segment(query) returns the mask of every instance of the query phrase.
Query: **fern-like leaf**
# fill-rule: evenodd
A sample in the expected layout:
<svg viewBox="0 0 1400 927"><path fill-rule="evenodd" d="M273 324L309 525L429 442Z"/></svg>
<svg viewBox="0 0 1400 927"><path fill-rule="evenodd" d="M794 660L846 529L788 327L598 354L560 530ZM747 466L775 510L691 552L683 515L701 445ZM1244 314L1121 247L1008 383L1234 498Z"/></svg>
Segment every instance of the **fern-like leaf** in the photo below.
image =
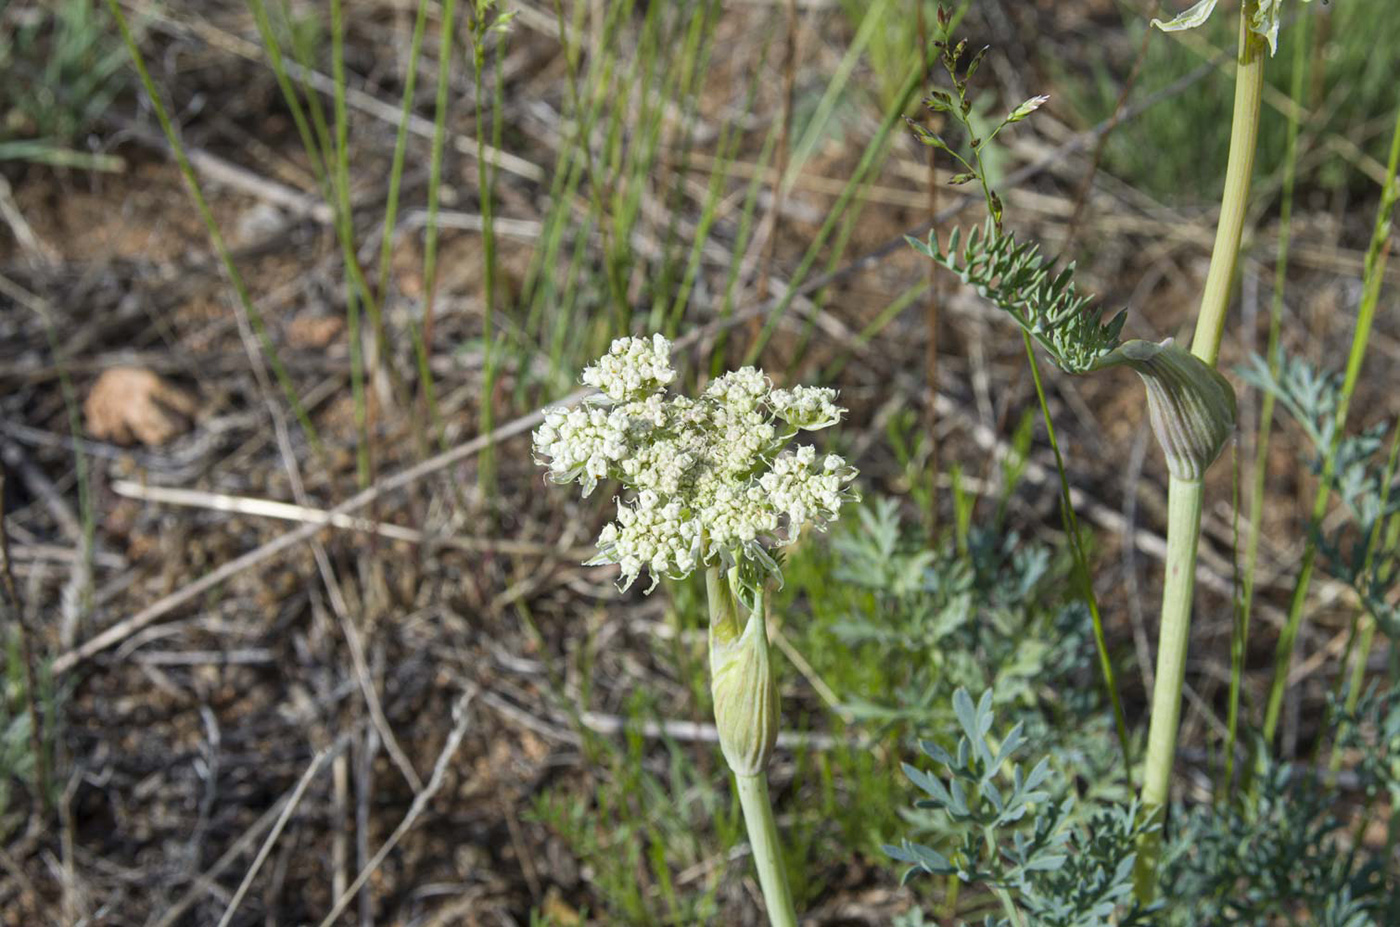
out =
<svg viewBox="0 0 1400 927"><path fill-rule="evenodd" d="M946 250L941 247L935 232L926 243L909 237L908 241L916 250L957 274L961 280L1008 314L1048 351L1059 367L1069 374L1081 374L1095 370L1102 359L1120 345L1126 309L1106 321L1104 307L1091 305L1091 298L1077 293L1073 263L1055 272L1053 263L1042 256L1037 243L1017 243L1013 234L1000 231L991 219L983 227L973 227L964 235L959 228L951 233Z"/></svg>

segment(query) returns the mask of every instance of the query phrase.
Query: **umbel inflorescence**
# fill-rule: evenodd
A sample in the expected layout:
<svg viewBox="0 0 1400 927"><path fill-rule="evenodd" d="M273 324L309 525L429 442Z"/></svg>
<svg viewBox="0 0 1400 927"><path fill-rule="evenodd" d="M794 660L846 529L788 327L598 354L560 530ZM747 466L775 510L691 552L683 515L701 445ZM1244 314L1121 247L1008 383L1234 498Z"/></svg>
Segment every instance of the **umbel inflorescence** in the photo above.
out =
<svg viewBox="0 0 1400 927"><path fill-rule="evenodd" d="M849 485L856 473L839 455L819 457L811 446L785 449L797 432L823 429L838 422L843 410L835 404L835 390L815 387L774 388L763 372L748 366L712 380L697 399L667 393L676 373L670 363L670 343L659 334L650 339L622 338L612 342L610 352L584 371L582 382L600 391L575 408L550 408L533 438L536 457L556 483L580 482L586 497L604 479L618 480L628 495L617 499L617 519L603 528L597 540L599 553L589 564L619 563L624 590L647 568L654 587L660 576L683 578L701 566L750 565L775 575L779 567L769 551L792 541L806 523L823 529L854 494Z"/></svg>

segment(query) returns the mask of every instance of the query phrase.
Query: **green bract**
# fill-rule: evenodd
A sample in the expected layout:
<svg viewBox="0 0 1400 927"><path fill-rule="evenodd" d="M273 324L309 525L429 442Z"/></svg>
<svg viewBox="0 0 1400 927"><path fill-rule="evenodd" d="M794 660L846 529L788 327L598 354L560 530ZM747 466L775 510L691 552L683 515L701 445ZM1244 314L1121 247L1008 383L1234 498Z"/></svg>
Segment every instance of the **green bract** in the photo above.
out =
<svg viewBox="0 0 1400 927"><path fill-rule="evenodd" d="M656 334L651 340L624 338L614 341L608 354L583 372L582 382L601 391L576 408L550 408L534 437L535 453L555 482L579 482L588 496L602 479L618 480L630 495L618 499L617 520L604 528L597 539L599 554L589 564L619 563L624 589L647 567L655 582L661 575L681 579L701 566L749 564L776 576L779 566L769 551L791 542L806 523L823 528L853 494L848 485L856 473L839 455L818 459L812 446L783 450L798 431L822 429L838 422L843 411L834 404L835 390L805 386L775 390L763 372L749 366L714 379L697 400L665 393L675 374L669 363L670 342Z"/></svg>
<svg viewBox="0 0 1400 927"><path fill-rule="evenodd" d="M1103 358L1100 366L1128 365L1140 375L1146 388L1150 421L1172 476L1182 480L1199 480L1220 455L1236 424L1237 404L1233 389L1222 374L1168 339L1160 344L1139 340L1130 340Z"/></svg>
<svg viewBox="0 0 1400 927"><path fill-rule="evenodd" d="M745 602L734 571L708 570L706 576L710 613L709 651L715 723L722 752L730 769L738 776L757 776L765 770L775 745L780 721L778 693L769 658L766 624L766 600L762 590L756 590L750 602Z"/></svg>
<svg viewBox="0 0 1400 927"><path fill-rule="evenodd" d="M1283 0L1258 0L1253 12L1249 17L1249 31L1268 40L1271 55L1276 54ZM1208 20L1217 5L1218 0L1201 0L1170 20L1152 19L1152 25L1164 31L1180 31L1201 26Z"/></svg>

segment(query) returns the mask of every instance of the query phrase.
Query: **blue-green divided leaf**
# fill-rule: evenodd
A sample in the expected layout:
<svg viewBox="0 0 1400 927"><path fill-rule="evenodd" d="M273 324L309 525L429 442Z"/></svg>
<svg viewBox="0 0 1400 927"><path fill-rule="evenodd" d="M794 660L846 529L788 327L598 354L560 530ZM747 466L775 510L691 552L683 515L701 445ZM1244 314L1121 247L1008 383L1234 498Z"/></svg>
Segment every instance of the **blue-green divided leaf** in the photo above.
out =
<svg viewBox="0 0 1400 927"><path fill-rule="evenodd" d="M932 258L936 257L936 251L931 242L924 241L909 235L905 235L905 240L913 249L925 256Z"/></svg>
<svg viewBox="0 0 1400 927"><path fill-rule="evenodd" d="M920 747L925 754L935 761L951 768L955 763L954 758L945 750L935 742L924 740L920 740Z"/></svg>
<svg viewBox="0 0 1400 927"><path fill-rule="evenodd" d="M883 845L882 850L893 859L911 864L916 868L906 873L902 881L907 882L912 875L920 871L936 874L947 874L956 870L947 858L937 851L925 846L904 841L903 846Z"/></svg>
<svg viewBox="0 0 1400 927"><path fill-rule="evenodd" d="M983 694L979 700L977 708L978 728L978 738L985 738L990 731L993 721L992 707L993 695L992 690L988 689Z"/></svg>
<svg viewBox="0 0 1400 927"><path fill-rule="evenodd" d="M1006 736L991 767L992 772L998 770L1009 759L1020 746L1024 739L1023 731L1025 722L1018 722Z"/></svg>
<svg viewBox="0 0 1400 927"><path fill-rule="evenodd" d="M1067 859L1064 854L1058 855L1049 855L1034 857L1027 862L1024 868L1028 871L1057 871L1062 868Z"/></svg>
<svg viewBox="0 0 1400 927"><path fill-rule="evenodd" d="M949 812L956 817L967 817L970 813L966 792L960 781L955 779L950 782L951 794L951 801L948 806Z"/></svg>
<svg viewBox="0 0 1400 927"><path fill-rule="evenodd" d="M902 767L906 775L915 785L933 798L940 806L945 807L951 805L953 801L947 790L939 779L914 767L905 762Z"/></svg>
<svg viewBox="0 0 1400 927"><path fill-rule="evenodd" d="M966 736L969 740L981 738L982 733L979 729L979 720L977 711L968 693L965 688L959 688L953 695L953 706L956 717Z"/></svg>
<svg viewBox="0 0 1400 927"><path fill-rule="evenodd" d="M1047 781L1052 773L1049 764L1049 758L1045 757L1040 760L1025 779L1023 787L1029 792L1037 789ZM1040 800L1039 798L1031 799L1028 795L1028 800ZM1044 793L1037 793L1044 796Z"/></svg>

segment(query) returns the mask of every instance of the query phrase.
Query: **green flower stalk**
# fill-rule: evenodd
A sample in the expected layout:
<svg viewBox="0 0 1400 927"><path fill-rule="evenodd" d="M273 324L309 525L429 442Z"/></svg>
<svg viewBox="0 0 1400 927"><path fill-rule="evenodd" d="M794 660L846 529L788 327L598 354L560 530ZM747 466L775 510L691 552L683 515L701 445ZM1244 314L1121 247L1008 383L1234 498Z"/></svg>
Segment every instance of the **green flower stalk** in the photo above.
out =
<svg viewBox="0 0 1400 927"><path fill-rule="evenodd" d="M1231 138L1221 210L1208 273L1190 352L1209 368L1216 364L1242 239L1257 144L1266 45L1272 47L1277 34L1281 0L1244 0L1240 7L1239 36ZM1157 662L1142 791L1142 804L1152 823L1159 823L1165 815L1178 731L1188 643L1203 495L1202 479L1179 476L1174 470L1169 484L1167 551ZM1146 836L1136 866L1136 889L1139 902L1149 903L1155 894L1162 833L1160 827ZM1200 26L1214 9L1215 0L1204 0L1170 23L1153 23L1167 31Z"/></svg>
<svg viewBox="0 0 1400 927"><path fill-rule="evenodd" d="M778 693L770 662L766 625L766 595L760 586L746 606L741 600L745 592L737 567L726 571L711 566L705 571L710 614L709 651L715 721L722 753L735 776L736 785L771 923L783 927L796 927L796 917L767 788L766 769L777 741L780 719Z"/></svg>
<svg viewBox="0 0 1400 927"><path fill-rule="evenodd" d="M811 445L787 448L798 432L825 429L841 420L834 390L811 387L775 389L763 372L749 366L712 380L697 399L666 394L676 374L670 363L671 344L657 334L651 340L624 338L614 341L608 354L583 372L582 382L600 391L576 408L551 408L533 438L536 457L556 483L579 482L586 497L604 480L617 481L625 493L617 498L617 519L602 528L591 564L618 563L624 591L646 570L651 576L650 592L662 576L680 580L703 568L709 598L711 686L720 745L736 783L771 924L795 927L796 919L767 791L766 770L779 729L778 697L770 659L766 625L767 585L781 579L778 553L808 525L823 529L855 495L849 485L857 473L835 454L819 459Z"/></svg>

